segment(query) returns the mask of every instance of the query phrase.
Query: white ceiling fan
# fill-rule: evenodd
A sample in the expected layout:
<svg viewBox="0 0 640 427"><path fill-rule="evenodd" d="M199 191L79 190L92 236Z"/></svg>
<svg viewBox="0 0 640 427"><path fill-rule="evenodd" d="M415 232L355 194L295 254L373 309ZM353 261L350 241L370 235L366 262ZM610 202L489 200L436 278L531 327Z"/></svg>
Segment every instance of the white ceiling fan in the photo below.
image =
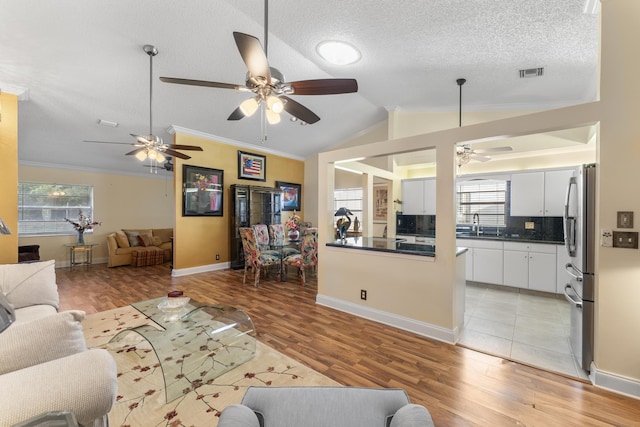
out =
<svg viewBox="0 0 640 427"><path fill-rule="evenodd" d="M490 157L483 155L488 153L509 152L513 150L511 146L496 147L484 149L474 150L470 144L463 144L456 147L457 155L457 164L459 168L473 160L481 162L485 162L491 160ZM466 79L462 78L455 80L459 87L459 127L461 127L462 111L462 86L466 83Z"/></svg>

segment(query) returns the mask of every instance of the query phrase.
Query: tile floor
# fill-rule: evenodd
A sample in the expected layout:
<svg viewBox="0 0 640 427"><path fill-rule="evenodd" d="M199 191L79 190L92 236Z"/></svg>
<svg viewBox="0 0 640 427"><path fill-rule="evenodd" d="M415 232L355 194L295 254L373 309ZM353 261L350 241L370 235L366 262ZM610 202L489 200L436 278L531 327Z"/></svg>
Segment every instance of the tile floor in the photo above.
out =
<svg viewBox="0 0 640 427"><path fill-rule="evenodd" d="M556 295L507 287L471 282L467 282L466 297L465 325L459 340L459 344L474 349L528 364L548 370L587 380L587 375L575 362L569 342L570 320L570 307L562 295Z"/></svg>

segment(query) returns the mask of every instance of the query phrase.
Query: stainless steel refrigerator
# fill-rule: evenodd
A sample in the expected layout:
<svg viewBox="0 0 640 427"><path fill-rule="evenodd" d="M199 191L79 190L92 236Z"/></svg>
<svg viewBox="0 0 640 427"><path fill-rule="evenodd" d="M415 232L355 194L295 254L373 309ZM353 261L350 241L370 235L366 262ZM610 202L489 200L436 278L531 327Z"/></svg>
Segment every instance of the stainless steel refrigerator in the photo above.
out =
<svg viewBox="0 0 640 427"><path fill-rule="evenodd" d="M595 215L596 209L595 202L596 164L589 164L579 167L569 181L567 191L564 213L564 234L565 246L571 259L566 265L567 281L564 291L566 300L571 304L571 333L570 338L572 350L578 364L583 370L589 372L593 357L594 349L595 249L596 242Z"/></svg>

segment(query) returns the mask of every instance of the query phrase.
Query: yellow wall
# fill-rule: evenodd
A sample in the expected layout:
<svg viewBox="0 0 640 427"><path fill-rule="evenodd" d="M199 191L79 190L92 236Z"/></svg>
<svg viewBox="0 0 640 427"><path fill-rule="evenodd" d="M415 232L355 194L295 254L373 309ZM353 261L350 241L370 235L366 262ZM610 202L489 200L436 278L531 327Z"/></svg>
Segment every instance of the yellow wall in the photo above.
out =
<svg viewBox="0 0 640 427"><path fill-rule="evenodd" d="M103 223L94 229L93 233L85 236L86 241L98 244L93 253L94 262L106 262L107 256L106 235L122 229L155 228L173 228L173 208L174 204L173 179L172 175L154 175L140 176L136 175L126 176L107 173L20 165L19 170L19 178L21 182L34 182L88 185L94 186L94 220ZM41 259L54 259L59 263L68 262L68 256L63 244L76 242L76 236L73 227L69 225L69 235L61 236L46 236L20 237L20 245L39 244ZM133 158L123 157L122 161L138 161Z"/></svg>
<svg viewBox="0 0 640 427"><path fill-rule="evenodd" d="M300 217L305 220L304 213L305 207L304 162L260 151L254 148L248 149L178 132L175 137L176 144L193 145L201 146L204 152L188 152L192 159L186 160L175 159L175 174L176 178L175 191L177 202L175 206L176 227L174 268L179 270L211 265L230 261L230 212L231 208L230 185L237 184L275 187L275 182L280 181L303 184ZM182 168L184 164L224 170L223 180L224 188L223 217L182 217ZM266 182L238 179L238 150L266 156ZM283 212L282 221L286 220L293 212ZM220 260L216 260L216 254L220 254Z"/></svg>
<svg viewBox="0 0 640 427"><path fill-rule="evenodd" d="M11 231L12 235L0 235L0 263L16 263L18 258L17 208L18 164L18 128L17 123L18 103L16 96L0 92L0 104L2 108L0 122L0 216Z"/></svg>

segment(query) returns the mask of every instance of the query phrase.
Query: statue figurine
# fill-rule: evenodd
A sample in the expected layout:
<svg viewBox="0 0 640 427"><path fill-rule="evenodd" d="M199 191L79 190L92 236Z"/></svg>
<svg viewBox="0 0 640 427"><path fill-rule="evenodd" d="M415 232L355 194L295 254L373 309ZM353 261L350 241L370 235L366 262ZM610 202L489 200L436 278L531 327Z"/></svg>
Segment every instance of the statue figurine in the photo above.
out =
<svg viewBox="0 0 640 427"><path fill-rule="evenodd" d="M354 222L353 228L355 233L359 232L360 222L356 215Z"/></svg>

